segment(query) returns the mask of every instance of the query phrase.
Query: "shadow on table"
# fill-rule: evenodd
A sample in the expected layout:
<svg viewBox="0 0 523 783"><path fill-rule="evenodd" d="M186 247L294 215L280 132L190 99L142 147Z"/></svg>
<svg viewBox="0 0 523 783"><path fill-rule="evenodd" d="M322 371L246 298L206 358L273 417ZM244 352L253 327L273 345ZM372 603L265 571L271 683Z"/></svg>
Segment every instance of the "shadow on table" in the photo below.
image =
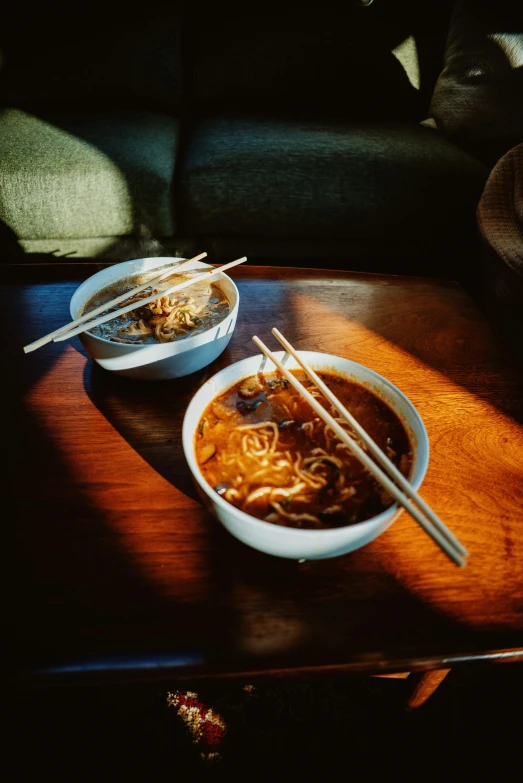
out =
<svg viewBox="0 0 523 783"><path fill-rule="evenodd" d="M212 597L191 605L175 596L163 594L157 583L148 577L134 556L125 534L108 523L108 516L103 507L97 505L78 471L72 470L67 451L53 436L52 430L39 417L27 394L63 355L65 347L54 346L52 358L37 356L19 376L10 379L9 421L16 424L16 436L12 438L7 469L7 502L9 526L13 534L8 565L16 585L7 616L10 665L25 687L45 682L51 670L60 678L60 670L73 664L77 667L76 675L71 671L72 680L91 668L92 679L104 678L104 668L110 670L114 662L128 657L149 662L149 676L155 677L154 661L161 661L163 653L171 654L172 664L212 657L213 618ZM32 679L38 669L43 675ZM120 676L116 667L112 676Z"/></svg>

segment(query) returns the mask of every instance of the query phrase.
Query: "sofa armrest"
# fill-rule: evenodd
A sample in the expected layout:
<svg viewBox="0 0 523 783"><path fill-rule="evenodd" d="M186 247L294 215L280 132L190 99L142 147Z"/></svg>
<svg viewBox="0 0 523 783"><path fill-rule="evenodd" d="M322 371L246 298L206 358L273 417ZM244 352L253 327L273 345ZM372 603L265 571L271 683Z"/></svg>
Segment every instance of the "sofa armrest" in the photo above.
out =
<svg viewBox="0 0 523 783"><path fill-rule="evenodd" d="M520 5L509 0L457 0L451 19L444 58L443 68L436 83L430 106L429 118L442 134L492 167L500 157L523 139L523 28Z"/></svg>
<svg viewBox="0 0 523 783"><path fill-rule="evenodd" d="M504 155L496 164L490 174L477 208L477 221L482 243L481 270L479 285L480 303L505 340L515 348L520 360L523 356L521 347L523 340L523 142Z"/></svg>

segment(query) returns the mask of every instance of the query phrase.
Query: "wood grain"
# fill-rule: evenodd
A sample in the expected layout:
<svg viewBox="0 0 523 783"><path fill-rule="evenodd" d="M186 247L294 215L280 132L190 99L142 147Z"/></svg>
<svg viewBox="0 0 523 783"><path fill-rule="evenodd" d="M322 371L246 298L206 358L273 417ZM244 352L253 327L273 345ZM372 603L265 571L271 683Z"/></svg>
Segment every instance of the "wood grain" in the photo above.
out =
<svg viewBox="0 0 523 783"><path fill-rule="evenodd" d="M27 356L21 347L69 320L68 302L79 281L101 267L93 265L8 269L0 294L2 311L17 330L3 345L9 400L8 490L12 495L16 589L13 635L17 669L25 676L125 676L241 676L241 672L289 672L346 668L367 673L447 667L451 661L508 660L523 647L523 373L496 338L477 306L457 284L447 281L347 273L321 269L242 267L233 271L241 296L237 326L229 347L213 365L185 379L148 383L119 378L100 369L84 353L78 341L47 346ZM414 402L426 424L431 448L429 468L420 493L471 553L467 567L458 570L406 513L376 541L344 557L300 564L258 553L235 540L200 506L183 455L180 436L185 407L202 382L227 364L258 352L251 339L255 333L271 348L279 348L269 331L274 325L299 349L325 351L363 363L390 379Z"/></svg>

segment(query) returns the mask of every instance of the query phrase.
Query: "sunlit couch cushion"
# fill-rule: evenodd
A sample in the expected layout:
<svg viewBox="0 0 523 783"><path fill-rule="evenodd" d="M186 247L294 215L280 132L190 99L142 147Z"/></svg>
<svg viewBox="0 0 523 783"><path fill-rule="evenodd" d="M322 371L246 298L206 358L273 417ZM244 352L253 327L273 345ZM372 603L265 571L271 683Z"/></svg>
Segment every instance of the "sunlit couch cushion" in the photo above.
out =
<svg viewBox="0 0 523 783"><path fill-rule="evenodd" d="M74 237L78 238L116 236L138 233L143 224L157 236L171 236L175 229L172 199L172 184L178 140L178 121L167 116L142 112L85 113L36 115L14 109L3 109L0 113L0 219L22 240Z"/></svg>

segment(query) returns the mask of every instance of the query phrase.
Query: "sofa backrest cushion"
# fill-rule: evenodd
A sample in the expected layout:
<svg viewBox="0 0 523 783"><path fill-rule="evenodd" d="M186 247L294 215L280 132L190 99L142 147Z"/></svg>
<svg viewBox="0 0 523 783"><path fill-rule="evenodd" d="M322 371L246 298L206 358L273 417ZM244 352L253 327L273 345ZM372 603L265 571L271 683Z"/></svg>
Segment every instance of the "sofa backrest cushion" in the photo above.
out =
<svg viewBox="0 0 523 783"><path fill-rule="evenodd" d="M159 0L148 0L146 6L134 9L135 5L98 0L77 4L60 0L46 0L46 2L10 3L9 17L0 27L0 49L2 53L2 66L0 70L0 103L30 109L98 108L109 109L155 110L175 113L182 93L180 2L163 3Z"/></svg>
<svg viewBox="0 0 523 783"><path fill-rule="evenodd" d="M376 0L367 6L362 0L323 0L309 4L296 0L266 0L261 3L241 5L231 0L216 3L209 0L193 0L187 12L193 39L186 46L186 69L189 82L188 91L197 107L227 109L231 107L261 111L279 109L311 115L328 113L351 117L424 118L435 80L440 70L450 11L449 2L415 2L411 0Z"/></svg>

